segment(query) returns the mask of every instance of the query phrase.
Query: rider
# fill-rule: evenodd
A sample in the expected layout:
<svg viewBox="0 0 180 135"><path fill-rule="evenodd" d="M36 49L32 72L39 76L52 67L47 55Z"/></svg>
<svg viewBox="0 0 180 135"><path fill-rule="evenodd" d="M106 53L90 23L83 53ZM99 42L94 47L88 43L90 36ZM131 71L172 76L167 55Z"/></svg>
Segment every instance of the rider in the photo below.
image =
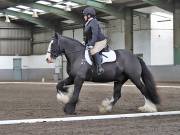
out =
<svg viewBox="0 0 180 135"><path fill-rule="evenodd" d="M95 64L97 68L97 74L99 75L103 73L104 71L103 67L102 69L100 54L99 53L102 49L106 47L107 43L107 39L106 38L102 33L98 22L96 18L96 12L93 7L88 7L83 10L83 14L85 22L84 34L85 36L85 45L90 48L93 48L90 51L90 52L93 57L95 61Z"/></svg>

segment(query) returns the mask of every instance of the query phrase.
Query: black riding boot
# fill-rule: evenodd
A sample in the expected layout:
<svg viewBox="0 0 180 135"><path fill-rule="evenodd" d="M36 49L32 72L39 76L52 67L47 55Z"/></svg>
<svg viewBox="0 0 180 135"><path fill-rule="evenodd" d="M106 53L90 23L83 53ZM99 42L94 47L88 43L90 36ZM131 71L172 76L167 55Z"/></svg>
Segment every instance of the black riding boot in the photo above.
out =
<svg viewBox="0 0 180 135"><path fill-rule="evenodd" d="M97 70L97 74L100 75L104 72L104 69L102 68L100 54L99 53L95 53L97 54L93 55L95 62Z"/></svg>

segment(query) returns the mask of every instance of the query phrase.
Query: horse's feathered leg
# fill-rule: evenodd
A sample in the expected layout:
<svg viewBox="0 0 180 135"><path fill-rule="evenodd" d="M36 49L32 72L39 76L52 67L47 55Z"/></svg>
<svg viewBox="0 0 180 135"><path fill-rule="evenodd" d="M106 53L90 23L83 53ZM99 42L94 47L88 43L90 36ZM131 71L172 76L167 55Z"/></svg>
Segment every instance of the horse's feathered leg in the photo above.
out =
<svg viewBox="0 0 180 135"><path fill-rule="evenodd" d="M147 112L155 112L157 111L156 104L159 104L160 103L160 99L158 94L157 91L154 79L151 73L142 59L139 58L139 59L142 69L141 77L142 77L143 84L141 83L137 84L140 86L138 86L142 92L145 98L145 104L144 106L139 108L140 111ZM139 81L137 79L136 79L136 81ZM137 82L135 82L137 83L139 82Z"/></svg>
<svg viewBox="0 0 180 135"><path fill-rule="evenodd" d="M67 87L64 87L64 86L73 84L73 78L69 77L61 81L56 85L57 93L60 91L63 92L67 92Z"/></svg>
<svg viewBox="0 0 180 135"><path fill-rule="evenodd" d="M76 76L75 80L74 81L74 91L71 98L70 97L70 101L66 104L64 108L64 112L67 114L74 114L76 105L78 101L79 96L82 85L83 85L84 79L79 76Z"/></svg>
<svg viewBox="0 0 180 135"><path fill-rule="evenodd" d="M151 73L142 59L139 58L140 63L142 68L142 72L141 76L144 84L146 88L147 93L146 97L152 102L155 104L159 104L160 103L160 99L158 94L157 91L155 82L153 77Z"/></svg>
<svg viewBox="0 0 180 135"><path fill-rule="evenodd" d="M144 96L145 100L145 105L144 106L139 108L140 111L145 112L157 112L157 110L156 106L153 102L149 97L149 94L146 87L142 81L141 82L140 76L138 79L138 76L135 80L135 78L132 79L131 77L131 80L141 92Z"/></svg>
<svg viewBox="0 0 180 135"><path fill-rule="evenodd" d="M115 105L117 101L118 101L121 96L121 90L122 86L127 80L125 77L123 81L122 79L122 82L117 81L119 82L114 82L114 91L113 96L114 102L113 100L112 105Z"/></svg>
<svg viewBox="0 0 180 135"><path fill-rule="evenodd" d="M99 109L100 113L104 113L109 112L111 111L113 106L114 106L121 96L121 90L122 86L127 80L127 78L123 75L121 75L119 79L117 79L119 80L114 82L114 87L113 98L112 96L111 100L107 99L103 100L101 106L99 106Z"/></svg>
<svg viewBox="0 0 180 135"><path fill-rule="evenodd" d="M73 84L73 78L69 77L60 82L56 85L57 93L57 100L64 103L68 103L71 96L72 96L72 92L68 90L69 88L64 86Z"/></svg>

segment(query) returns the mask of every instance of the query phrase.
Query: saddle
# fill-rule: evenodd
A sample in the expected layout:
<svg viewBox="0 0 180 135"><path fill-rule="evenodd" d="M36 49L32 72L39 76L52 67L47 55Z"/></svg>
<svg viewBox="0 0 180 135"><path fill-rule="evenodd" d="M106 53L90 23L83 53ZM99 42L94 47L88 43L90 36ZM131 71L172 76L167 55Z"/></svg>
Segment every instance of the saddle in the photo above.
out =
<svg viewBox="0 0 180 135"><path fill-rule="evenodd" d="M116 61L116 54L114 50L110 49L111 48L107 46L107 47L103 49L100 53L102 61L101 64L105 63L112 62ZM85 60L86 60L88 64L93 65L92 56L90 54L90 49L88 48L86 48L85 53Z"/></svg>

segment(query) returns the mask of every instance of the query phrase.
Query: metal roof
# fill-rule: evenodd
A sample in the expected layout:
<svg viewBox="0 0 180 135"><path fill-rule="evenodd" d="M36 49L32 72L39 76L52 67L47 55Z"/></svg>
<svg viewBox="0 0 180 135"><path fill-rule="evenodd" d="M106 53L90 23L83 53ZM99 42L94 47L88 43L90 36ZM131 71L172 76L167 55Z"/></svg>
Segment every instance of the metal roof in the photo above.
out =
<svg viewBox="0 0 180 135"><path fill-rule="evenodd" d="M53 27L55 23L57 24L61 24L62 26L82 24L83 19L81 13L85 6L90 6L94 7L97 11L97 18L101 21L105 21L114 18L120 18L122 19L124 15L124 9L128 8L135 9L133 8L138 8L150 6L153 5L149 1L151 0L112 0L112 4L110 0L25 0L0 0L0 17L4 17L8 15L13 22L20 22L21 20L29 22L32 24L39 26ZM36 18L32 17L35 14ZM168 1L170 0L166 0L164 1ZM39 17L36 16L37 14ZM158 0L161 1L163 0Z"/></svg>

